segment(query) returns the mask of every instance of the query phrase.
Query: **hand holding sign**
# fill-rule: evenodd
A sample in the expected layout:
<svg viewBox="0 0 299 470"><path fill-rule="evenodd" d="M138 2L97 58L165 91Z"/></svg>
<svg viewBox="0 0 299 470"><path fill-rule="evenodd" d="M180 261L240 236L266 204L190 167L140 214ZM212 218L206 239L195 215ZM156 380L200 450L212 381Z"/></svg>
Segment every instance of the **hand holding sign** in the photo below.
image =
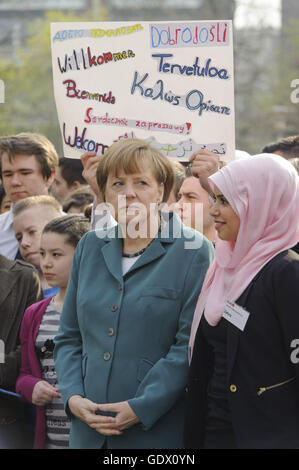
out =
<svg viewBox="0 0 299 470"><path fill-rule="evenodd" d="M102 157L96 154L96 152L86 152L81 156L81 160L84 168L82 174L83 177L89 185L93 192L96 196L96 200L97 204L99 204L104 201L99 191L96 177L96 173L99 161Z"/></svg>
<svg viewBox="0 0 299 470"><path fill-rule="evenodd" d="M205 150L199 150L193 154L189 161L191 162L189 167L192 175L199 178L201 186L210 194L212 194L212 191L208 181L208 177L217 172L219 168L219 156L212 152Z"/></svg>

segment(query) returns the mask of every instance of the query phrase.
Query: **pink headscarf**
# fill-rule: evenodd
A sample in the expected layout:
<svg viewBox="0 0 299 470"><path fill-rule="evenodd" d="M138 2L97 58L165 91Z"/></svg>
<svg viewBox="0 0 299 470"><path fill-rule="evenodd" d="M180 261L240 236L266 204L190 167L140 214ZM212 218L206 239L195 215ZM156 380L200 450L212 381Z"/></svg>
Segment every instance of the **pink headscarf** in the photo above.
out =
<svg viewBox="0 0 299 470"><path fill-rule="evenodd" d="M196 333L203 310L209 324L216 325L222 317L227 300L236 301L252 280L265 264L279 253L296 245L299 240L299 178L295 169L288 161L280 156L272 154L261 154L245 159L233 161L209 178L220 190L240 219L240 226L236 242L224 241L217 237L216 243L215 258L207 272L197 304L191 329L189 357L191 358Z"/></svg>

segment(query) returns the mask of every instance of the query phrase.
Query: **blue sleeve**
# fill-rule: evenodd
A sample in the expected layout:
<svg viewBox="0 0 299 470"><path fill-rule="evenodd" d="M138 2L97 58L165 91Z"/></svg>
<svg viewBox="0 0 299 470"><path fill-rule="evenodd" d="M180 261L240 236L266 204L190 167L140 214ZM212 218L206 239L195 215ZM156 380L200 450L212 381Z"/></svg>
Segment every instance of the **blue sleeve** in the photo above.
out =
<svg viewBox="0 0 299 470"><path fill-rule="evenodd" d="M67 404L69 399L72 395L78 395L85 396L82 374L82 341L81 334L78 322L77 311L77 290L81 259L85 238L84 236L80 241L76 249L74 256L67 289L60 321L60 325L59 330L54 340L55 345L54 354L55 367L57 372L59 392L62 394L62 397L67 413L69 412Z"/></svg>

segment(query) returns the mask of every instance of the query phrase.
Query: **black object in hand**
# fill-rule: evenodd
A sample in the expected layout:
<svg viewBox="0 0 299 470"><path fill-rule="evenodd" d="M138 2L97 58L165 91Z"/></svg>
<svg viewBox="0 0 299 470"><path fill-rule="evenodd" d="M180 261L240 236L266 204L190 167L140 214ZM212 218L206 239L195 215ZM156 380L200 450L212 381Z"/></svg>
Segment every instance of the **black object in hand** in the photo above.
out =
<svg viewBox="0 0 299 470"><path fill-rule="evenodd" d="M96 409L95 414L103 416L114 417L118 414L115 412L107 411L97 410Z"/></svg>

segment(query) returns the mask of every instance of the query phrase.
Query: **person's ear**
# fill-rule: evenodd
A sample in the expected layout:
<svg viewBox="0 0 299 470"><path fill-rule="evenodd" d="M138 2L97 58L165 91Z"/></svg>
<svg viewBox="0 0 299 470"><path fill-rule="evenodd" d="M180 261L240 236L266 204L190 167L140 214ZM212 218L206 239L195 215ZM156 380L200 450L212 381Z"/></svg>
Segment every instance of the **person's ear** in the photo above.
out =
<svg viewBox="0 0 299 470"><path fill-rule="evenodd" d="M82 186L81 185L79 181L74 181L71 186L71 189L74 190L78 189Z"/></svg>
<svg viewBox="0 0 299 470"><path fill-rule="evenodd" d="M47 189L49 189L51 186L54 180L55 176L55 170L54 168L51 172L51 173L48 179L45 179L45 184Z"/></svg>
<svg viewBox="0 0 299 470"><path fill-rule="evenodd" d="M164 183L161 183L159 186L158 195L157 202L160 203L163 201L164 191Z"/></svg>

